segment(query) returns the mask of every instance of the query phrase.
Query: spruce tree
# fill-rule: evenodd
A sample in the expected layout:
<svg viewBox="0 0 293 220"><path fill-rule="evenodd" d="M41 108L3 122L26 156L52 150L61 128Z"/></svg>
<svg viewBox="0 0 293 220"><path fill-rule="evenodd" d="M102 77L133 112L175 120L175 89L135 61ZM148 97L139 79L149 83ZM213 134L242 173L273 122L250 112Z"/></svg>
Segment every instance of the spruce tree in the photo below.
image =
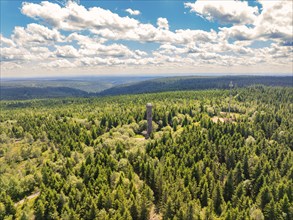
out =
<svg viewBox="0 0 293 220"><path fill-rule="evenodd" d="M208 185L206 181L203 186L203 188L202 193L200 199L202 207L204 207L208 205L208 200L209 196Z"/></svg>
<svg viewBox="0 0 293 220"><path fill-rule="evenodd" d="M214 210L217 215L220 216L222 212L222 205L224 202L223 196L222 194L222 190L219 182L218 182L215 187L214 190L213 194Z"/></svg>
<svg viewBox="0 0 293 220"><path fill-rule="evenodd" d="M228 175L227 179L224 186L224 198L226 202L230 201L232 198L232 197L234 190L233 176L232 172L229 172Z"/></svg>

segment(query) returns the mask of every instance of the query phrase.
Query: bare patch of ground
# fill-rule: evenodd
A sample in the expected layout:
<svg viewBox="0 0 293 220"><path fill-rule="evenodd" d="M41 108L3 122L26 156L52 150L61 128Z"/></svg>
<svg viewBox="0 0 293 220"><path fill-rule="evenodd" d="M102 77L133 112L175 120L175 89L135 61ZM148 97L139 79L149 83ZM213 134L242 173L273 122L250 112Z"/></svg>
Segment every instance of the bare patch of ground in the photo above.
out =
<svg viewBox="0 0 293 220"><path fill-rule="evenodd" d="M15 206L21 205L26 201L24 200L28 200L38 197L40 194L40 192L37 192L29 196L24 199L23 199L18 202L13 205Z"/></svg>
<svg viewBox="0 0 293 220"><path fill-rule="evenodd" d="M154 204L151 208L150 212L150 216L149 220L162 220L162 216L159 214L155 212L155 208Z"/></svg>
<svg viewBox="0 0 293 220"><path fill-rule="evenodd" d="M216 123L219 121L223 122L228 119L224 118L223 118L215 116L212 118L212 120L215 124Z"/></svg>

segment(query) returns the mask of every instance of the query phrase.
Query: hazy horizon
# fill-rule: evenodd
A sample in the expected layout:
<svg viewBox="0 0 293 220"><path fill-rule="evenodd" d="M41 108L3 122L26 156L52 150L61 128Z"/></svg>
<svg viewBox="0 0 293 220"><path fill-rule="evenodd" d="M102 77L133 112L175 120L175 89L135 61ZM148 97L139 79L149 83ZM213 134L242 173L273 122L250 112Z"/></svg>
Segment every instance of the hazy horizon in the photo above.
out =
<svg viewBox="0 0 293 220"><path fill-rule="evenodd" d="M101 78L152 78L183 77L190 77L194 76L201 77L213 77L234 76L238 77L242 76L249 77L259 76L288 77L293 77L293 73L283 74L268 73L258 74L226 74L222 73L214 74L206 74L197 73L193 74L155 74L137 75L125 74L121 75L117 74L109 75L64 75L56 76L58 75L50 76L16 76L8 77L4 76L4 77L0 76L1 79L6 80L19 80L17 79L24 80L29 80L31 79L42 80L61 79L59 80L66 79L80 79Z"/></svg>

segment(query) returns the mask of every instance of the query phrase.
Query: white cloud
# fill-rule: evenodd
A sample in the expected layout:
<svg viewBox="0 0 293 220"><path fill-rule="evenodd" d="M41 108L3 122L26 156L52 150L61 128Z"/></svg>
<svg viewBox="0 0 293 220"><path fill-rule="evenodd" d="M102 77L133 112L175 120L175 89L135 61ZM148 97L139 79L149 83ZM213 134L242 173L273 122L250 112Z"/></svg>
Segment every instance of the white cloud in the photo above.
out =
<svg viewBox="0 0 293 220"><path fill-rule="evenodd" d="M5 48L1 48L1 61L16 61L29 60L31 59L31 55L29 51L23 48L9 47L3 47Z"/></svg>
<svg viewBox="0 0 293 220"><path fill-rule="evenodd" d="M166 18L163 18L161 17L157 19L157 24L160 30L161 29L169 30L169 26L168 21Z"/></svg>
<svg viewBox="0 0 293 220"><path fill-rule="evenodd" d="M179 30L174 33L168 30L169 29L168 20L165 18L158 18L157 22L158 28L155 27L151 24L144 24L134 19L126 17L122 17L108 10L96 7L87 9L80 5L71 2L65 7L61 8L59 5L47 2L41 2L40 4L30 3L24 3L22 7L22 13L30 17L43 20L58 29L75 31L80 30L88 30L95 34L99 35L104 38L114 40L132 40L144 42L171 42L180 44L184 44L190 40L200 40L200 38L209 38L210 33L199 30Z"/></svg>
<svg viewBox="0 0 293 220"><path fill-rule="evenodd" d="M9 47L1 47L1 61L4 62L12 61L17 63L32 62L36 61L41 62L51 57L52 57L52 53L47 47L39 46L34 46L27 48L22 46L18 46L14 44Z"/></svg>
<svg viewBox="0 0 293 220"><path fill-rule="evenodd" d="M18 64L14 62L1 62L0 65L1 71L13 71L22 69L23 66Z"/></svg>
<svg viewBox="0 0 293 220"><path fill-rule="evenodd" d="M31 3L23 3L21 11L26 16L36 19L40 19L46 22L56 28L65 30L70 31L90 29L101 29L106 28L120 30L125 30L129 29L134 28L138 25L138 21L134 19L127 17L121 17L117 14L113 13L109 10L106 10L99 7L95 7L87 9L83 6L77 4L73 2L69 2L66 6L62 8L57 4L51 3L46 1L39 4Z"/></svg>
<svg viewBox="0 0 293 220"><path fill-rule="evenodd" d="M157 42L164 43L185 44L191 41L214 41L216 33L214 31L208 32L200 30L177 30L173 32L169 30L168 20L165 18L158 18L157 22L158 28L151 24L144 24L134 19L126 17L122 17L108 10L95 7L87 9L80 5L71 2L66 6L62 8L59 5L47 2L41 2L40 4L28 3L24 3L22 7L22 13L30 17L43 20L52 25L57 29L74 31L87 30L99 36L103 39L116 40L128 40L144 42ZM75 39L72 38L78 38L78 34L75 33L67 38Z"/></svg>
<svg viewBox="0 0 293 220"><path fill-rule="evenodd" d="M144 56L145 56L149 55L145 52L140 50L136 50L134 51L136 55L141 57Z"/></svg>
<svg viewBox="0 0 293 220"><path fill-rule="evenodd" d="M75 64L71 62L66 59L57 59L59 60L55 60L47 63L43 63L41 66L46 68L50 68L54 69L59 68L73 68L77 66Z"/></svg>
<svg viewBox="0 0 293 220"><path fill-rule="evenodd" d="M67 37L68 42L76 41L79 46L79 50L76 51L77 54L82 57L99 56L118 57L122 58L123 57L132 57L145 56L145 52L138 50L133 51L131 50L126 46L122 44L112 44L106 45L102 43L106 42L102 39L98 37L94 37L90 38L90 37L78 34L74 33L76 34L72 34ZM69 49L69 46L66 46L66 49ZM72 52L72 47L71 50Z"/></svg>
<svg viewBox="0 0 293 220"><path fill-rule="evenodd" d="M189 51L187 50L189 49L181 47L177 47L171 44L167 43L168 44L163 44L159 47L157 51L159 51L159 53L164 54L170 55L177 54L183 54Z"/></svg>
<svg viewBox="0 0 293 220"><path fill-rule="evenodd" d="M65 73L73 70L77 73L92 73L107 71L119 73L144 72L160 72L164 73L171 72L220 72L259 71L260 63L262 71L272 71L285 72L291 71L292 60L292 47L284 46L292 44L292 1L260 1L262 8L259 15L255 7L248 6L247 2L231 2L229 7L219 7L226 2L205 1L205 4L200 0L194 3L184 4L206 19L232 24L232 25L220 27L218 31L212 30L208 31L192 29L179 29L171 32L167 19L159 17L156 24L142 23L138 20L127 17L122 17L108 10L96 7L87 9L83 6L71 2L63 7L50 2L32 3L24 3L22 7L22 13L34 19L42 25L36 23L30 24L25 27L16 27L10 37L1 36L1 68L6 74L22 68L26 72L35 71L44 72L42 68L52 71ZM269 42L271 44L260 48L252 48L256 41ZM147 47L149 42L158 44L157 48L151 50ZM127 41L136 42L130 48ZM200 7L196 5L199 1L201 5ZM232 6L238 6L232 10Z"/></svg>
<svg viewBox="0 0 293 220"><path fill-rule="evenodd" d="M238 25L230 27L224 27L220 28L219 35L226 38L232 38L236 40L275 40L284 45L293 45L293 25L292 27L293 19L293 2L284 0L280 1L266 1L259 1L262 5L262 10L259 16L255 20L252 26L249 27L245 25Z"/></svg>
<svg viewBox="0 0 293 220"><path fill-rule="evenodd" d="M83 55L86 56L99 56L118 57L122 58L123 57L129 57L134 56L134 53L125 46L120 44L105 45L99 44L95 44L97 45L85 45L81 48L79 52Z"/></svg>
<svg viewBox="0 0 293 220"><path fill-rule="evenodd" d="M256 38L256 34L253 28L248 28L247 26L243 25L238 25L236 26L219 28L220 30L219 34L225 38L227 38L225 39L231 38L237 41L239 41L252 40Z"/></svg>
<svg viewBox="0 0 293 220"><path fill-rule="evenodd" d="M44 26L38 24L33 23L29 24L28 24L26 28L20 27L15 27L12 37L13 41L19 45L28 46L39 44L45 44L47 45L51 43L57 42L61 42L63 38L63 36L56 30L52 30Z"/></svg>
<svg viewBox="0 0 293 220"><path fill-rule="evenodd" d="M57 57L68 58L76 58L80 56L80 53L79 55L78 50L76 50L73 46L69 45L64 45L66 46L56 46L56 51L55 53Z"/></svg>
<svg viewBox="0 0 293 220"><path fill-rule="evenodd" d="M136 16L141 14L142 13L138 10L133 10L129 8L125 10L127 12L131 15L135 15Z"/></svg>
<svg viewBox="0 0 293 220"><path fill-rule="evenodd" d="M280 39L284 43L291 43L293 46L293 25L292 27L293 21L293 1L288 0L274 1L267 1L261 0L259 1L262 5L262 12L258 18L255 23L255 27L254 31L258 37L263 37L267 39Z"/></svg>
<svg viewBox="0 0 293 220"><path fill-rule="evenodd" d="M66 42L70 42L77 41L77 42L79 45L88 44L98 44L96 43L102 44L106 42L107 40L107 39L99 37L100 36L88 36L82 35L78 33L75 32L70 34L69 35L65 40Z"/></svg>
<svg viewBox="0 0 293 220"><path fill-rule="evenodd" d="M247 2L245 1L226 0L212 1L202 0L198 0L194 3L184 3L185 7L190 8L190 12L194 12L198 15L210 21L216 21L222 24L250 24L254 22L258 14L258 8L249 6Z"/></svg>
<svg viewBox="0 0 293 220"><path fill-rule="evenodd" d="M15 46L14 42L10 39L6 38L1 34L0 35L0 39L1 47L11 47Z"/></svg>

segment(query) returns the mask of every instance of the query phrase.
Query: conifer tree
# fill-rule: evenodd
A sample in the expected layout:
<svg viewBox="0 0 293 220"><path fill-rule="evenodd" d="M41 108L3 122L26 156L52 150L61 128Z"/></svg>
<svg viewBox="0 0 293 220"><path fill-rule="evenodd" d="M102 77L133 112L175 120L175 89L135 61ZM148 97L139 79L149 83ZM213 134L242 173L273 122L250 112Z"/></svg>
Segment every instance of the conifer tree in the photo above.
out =
<svg viewBox="0 0 293 220"><path fill-rule="evenodd" d="M264 209L267 204L272 200L272 195L268 187L266 186L262 188L259 194L259 204L262 209Z"/></svg>
<svg viewBox="0 0 293 220"><path fill-rule="evenodd" d="M232 199L233 191L234 193L234 188L233 177L232 172L229 172L228 175L227 179L224 186L224 198L226 202L230 201Z"/></svg>
<svg viewBox="0 0 293 220"><path fill-rule="evenodd" d="M203 186L202 193L200 199L202 207L204 207L208 205L208 200L209 196L208 185L206 181Z"/></svg>
<svg viewBox="0 0 293 220"><path fill-rule="evenodd" d="M218 182L215 187L214 189L213 196L214 210L217 215L220 216L222 212L222 206L224 202L224 201L221 188L220 183Z"/></svg>

